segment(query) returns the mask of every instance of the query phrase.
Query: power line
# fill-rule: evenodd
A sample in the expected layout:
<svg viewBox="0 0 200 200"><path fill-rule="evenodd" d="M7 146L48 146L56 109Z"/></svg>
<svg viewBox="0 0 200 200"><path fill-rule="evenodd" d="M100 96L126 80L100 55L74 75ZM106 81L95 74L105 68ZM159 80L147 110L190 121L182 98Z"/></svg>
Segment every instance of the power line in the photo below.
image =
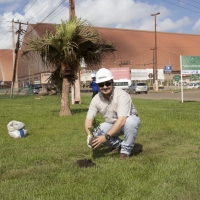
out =
<svg viewBox="0 0 200 200"><path fill-rule="evenodd" d="M11 13L18 12L16 11L20 12L29 2L29 0L23 5L23 6ZM6 19L11 16L13 15L11 14L4 19ZM1 20L0 22L2 22Z"/></svg>
<svg viewBox="0 0 200 200"><path fill-rule="evenodd" d="M38 1L36 0L35 0L31 6L27 9L25 13L33 7L33 5ZM16 20L18 20L22 17L21 15L21 17Z"/></svg>
<svg viewBox="0 0 200 200"><path fill-rule="evenodd" d="M58 3L60 4L57 4L57 7L51 10L49 13L41 22L45 21L48 17L49 19L49 16L54 15L54 17L60 13L57 12L59 12L58 8L66 1L62 0ZM49 4L52 0L49 0L51 1L47 1L49 2L41 9L40 10L38 13L45 8L45 6ZM35 28L31 30L27 35L33 31L40 23L39 23L34 27ZM29 1L22 7L21 8L21 9L25 7ZM4 34L2 37L2 38L6 36L8 34ZM2 41L5 42L8 40L9 40L9 38L5 40ZM33 6L33 4L37 1L34 1L31 7ZM65 5L67 6L68 4L64 4L65 7ZM60 10L64 9L66 8L62 8ZM8 33L9 33L9 31L5 32ZM29 7L28 11L30 9ZM26 10L25 14L27 12ZM34 17L30 18L31 19Z"/></svg>
<svg viewBox="0 0 200 200"><path fill-rule="evenodd" d="M200 3L194 0L190 0L198 4L200 4Z"/></svg>
<svg viewBox="0 0 200 200"><path fill-rule="evenodd" d="M57 16L60 12L64 10L66 8L61 8L60 10L56 10L64 3L65 3L65 0L61 0L59 4L58 4L56 8L53 8L53 10L51 10L47 16L42 20L41 21L40 23L37 23L39 24L35 26L34 29L33 29L29 32L32 32L41 22L43 22L48 18L50 17L48 16L52 16L48 21L52 19L52 17L53 17ZM40 9L40 10L36 15L44 9L44 7L45 7L53 0L50 0L45 6L44 5L42 9ZM35 1L34 1L32 5L25 13L34 5L37 0ZM23 7L20 8L22 9L27 5L29 1L27 2L26 3ZM69 8L69 4L67 3L68 4L64 4L64 6L68 6ZM34 19L34 16L32 17L27 21L30 21L33 17Z"/></svg>
<svg viewBox="0 0 200 200"><path fill-rule="evenodd" d="M11 16L13 16L11 15L15 12L20 12L24 7L25 9L25 7L29 2L31 0L28 0L23 6L16 10L12 12L12 14L8 15L4 20L10 17ZM6 36L8 36L6 35L10 32L8 31L7 30L6 34L3 35L3 37L0 38L0 41L2 41L2 38L4 38ZM5 40L2 42L4 43L9 39ZM3 21L0 21L1 24ZM0 32L1 35L3 32ZM36 1L37 1L38 0L36 0ZM3 43L1 43L1 44L2 44Z"/></svg>
<svg viewBox="0 0 200 200"><path fill-rule="evenodd" d="M192 5L180 0L177 0L180 2L190 6L193 7L200 9L200 8L199 8L194 5Z"/></svg>
<svg viewBox="0 0 200 200"><path fill-rule="evenodd" d="M41 21L43 21L55 11L56 11L57 7L56 9L51 11L44 20ZM27 0L26 4L25 4L19 9L21 10L30 2L28 1ZM35 4L37 0L35 0L32 5L25 13ZM48 4L53 0L50 0L38 13ZM59 2L61 2L58 6L58 7L65 1L63 0L61 1ZM2 36L4 37L7 35L5 34ZM8 17L11 16L10 14ZM33 18L32 16L31 20ZM8 31L7 33L9 33ZM6 16L6 18L7 18L7 17ZM21 17L20 16L20 18L21 18ZM30 21L30 20L29 19L29 21ZM32 29L32 31L33 31L33 30ZM5 40L4 41L5 43Z"/></svg>
<svg viewBox="0 0 200 200"><path fill-rule="evenodd" d="M8 36L6 35L10 32L11 34L11 29L10 31L6 31L6 32L0 39L1 42L2 40L4 41L1 43L1 45L7 41L10 39L8 38L5 40L4 40L2 39L6 36ZM3 33L5 32L0 32Z"/></svg>
<svg viewBox="0 0 200 200"><path fill-rule="evenodd" d="M19 28L17 32L18 35L16 44L15 55L14 67L13 72L12 83L11 88L11 92L10 97L14 96L13 95L13 89L15 84L17 84L16 85L18 89L18 83L15 83L18 63L18 52L21 45L20 44L20 36L24 34L26 32L22 29L21 25L25 23L18 22L14 22L14 21L12 22L17 23L19 24ZM27 25L26 23L25 25Z"/></svg>
<svg viewBox="0 0 200 200"><path fill-rule="evenodd" d="M48 18L51 14L55 12L57 8L63 3L65 2L65 0L61 0L60 4L56 7L56 9L54 9L41 21L44 22L44 20Z"/></svg>
<svg viewBox="0 0 200 200"><path fill-rule="evenodd" d="M183 8L190 11L197 13L200 13L200 12L186 8L182 6L175 4L166 0L162 0L164 1L171 4L176 6L179 7Z"/></svg>
<svg viewBox="0 0 200 200"><path fill-rule="evenodd" d="M50 21L52 19L65 10L68 5L69 8L69 3L67 3L64 5L62 6L67 6L62 8L61 9L54 13L50 19L47 21Z"/></svg>
<svg viewBox="0 0 200 200"><path fill-rule="evenodd" d="M41 21L41 22L36 25L32 30L28 32L26 36L28 36L31 32L32 34L33 30L35 30L43 21L44 23L44 20L48 18L51 14L55 12L57 9L65 0L61 0L57 7L56 6L56 10L55 8L42 20Z"/></svg>
<svg viewBox="0 0 200 200"><path fill-rule="evenodd" d="M43 10L52 0L51 0L47 2L48 3L44 5L39 11L39 12L36 13L36 15L40 13L42 9ZM35 17L36 16L32 16L28 21L29 21ZM44 12L45 12L45 11L44 10Z"/></svg>

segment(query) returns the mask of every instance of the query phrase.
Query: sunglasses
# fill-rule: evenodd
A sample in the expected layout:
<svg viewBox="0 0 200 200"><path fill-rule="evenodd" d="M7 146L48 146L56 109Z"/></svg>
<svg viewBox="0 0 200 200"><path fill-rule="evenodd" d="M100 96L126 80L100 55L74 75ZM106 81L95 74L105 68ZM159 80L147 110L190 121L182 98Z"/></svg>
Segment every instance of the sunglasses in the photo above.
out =
<svg viewBox="0 0 200 200"><path fill-rule="evenodd" d="M99 88L100 87L104 87L104 85L108 86L106 87L111 86L112 82L110 81L105 81L107 82L98 83Z"/></svg>

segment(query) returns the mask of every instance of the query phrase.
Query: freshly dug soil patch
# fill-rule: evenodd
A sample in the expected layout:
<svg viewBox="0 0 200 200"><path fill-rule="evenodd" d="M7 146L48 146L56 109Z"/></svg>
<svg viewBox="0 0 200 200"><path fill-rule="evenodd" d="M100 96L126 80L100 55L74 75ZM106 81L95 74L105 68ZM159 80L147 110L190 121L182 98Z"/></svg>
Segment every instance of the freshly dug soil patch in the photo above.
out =
<svg viewBox="0 0 200 200"><path fill-rule="evenodd" d="M87 160L88 159L85 159L81 160L77 160L77 165L78 163L79 167L91 167L96 165L97 164L93 163L91 159Z"/></svg>

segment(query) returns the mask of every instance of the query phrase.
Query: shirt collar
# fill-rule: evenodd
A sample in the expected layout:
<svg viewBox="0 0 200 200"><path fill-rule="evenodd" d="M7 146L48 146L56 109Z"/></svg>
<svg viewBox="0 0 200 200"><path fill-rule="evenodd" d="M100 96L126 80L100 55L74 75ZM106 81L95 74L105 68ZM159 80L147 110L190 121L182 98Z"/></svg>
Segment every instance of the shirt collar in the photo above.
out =
<svg viewBox="0 0 200 200"><path fill-rule="evenodd" d="M107 101L111 102L109 101L113 100L115 87L113 87L113 90L111 95L109 99L110 100L105 99L102 93L100 92L101 97L106 101Z"/></svg>

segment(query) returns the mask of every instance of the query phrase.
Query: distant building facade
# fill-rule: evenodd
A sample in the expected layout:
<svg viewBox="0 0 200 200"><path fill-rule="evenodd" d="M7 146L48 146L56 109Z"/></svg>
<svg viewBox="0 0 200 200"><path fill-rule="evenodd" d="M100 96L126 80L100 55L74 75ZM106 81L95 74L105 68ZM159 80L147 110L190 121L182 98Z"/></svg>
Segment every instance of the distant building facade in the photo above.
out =
<svg viewBox="0 0 200 200"><path fill-rule="evenodd" d="M90 68L90 66L84 66L83 69L92 70L96 70L100 67L110 68L124 68L129 67L131 71L130 75L132 80L134 79L141 80L147 77L147 81L153 79L148 77L150 73L152 73L154 62L154 50L153 50L155 43L155 32L153 31L132 30L124 29L108 28L96 27L98 31L106 40L114 42L117 50L112 57L104 59L101 65L94 69ZM191 34L170 33L164 32L157 32L157 59L158 79L161 81L168 79L173 80L174 75L180 74L180 55L188 55L199 56L200 52L200 36ZM19 84L23 85L26 82L32 82L40 80L40 74L42 73L49 72L49 70L41 61L39 56L34 57L30 60L28 60L19 56L18 66L19 66L18 72ZM26 33L23 40L21 51L23 51L25 47L24 43L31 37L39 37L45 34L47 30L55 32L53 24L40 23L38 24L29 24L27 27ZM12 49L9 57L3 56L3 53L0 54L0 81L11 80L13 69L10 66L13 62L13 57L14 55ZM163 72L164 66L170 64L172 67L172 71L169 75ZM81 81L87 81L90 77L82 74ZM5 58L10 61L9 67L9 69L6 68L7 64L1 59L5 60ZM189 76L184 76L182 80L190 80Z"/></svg>

